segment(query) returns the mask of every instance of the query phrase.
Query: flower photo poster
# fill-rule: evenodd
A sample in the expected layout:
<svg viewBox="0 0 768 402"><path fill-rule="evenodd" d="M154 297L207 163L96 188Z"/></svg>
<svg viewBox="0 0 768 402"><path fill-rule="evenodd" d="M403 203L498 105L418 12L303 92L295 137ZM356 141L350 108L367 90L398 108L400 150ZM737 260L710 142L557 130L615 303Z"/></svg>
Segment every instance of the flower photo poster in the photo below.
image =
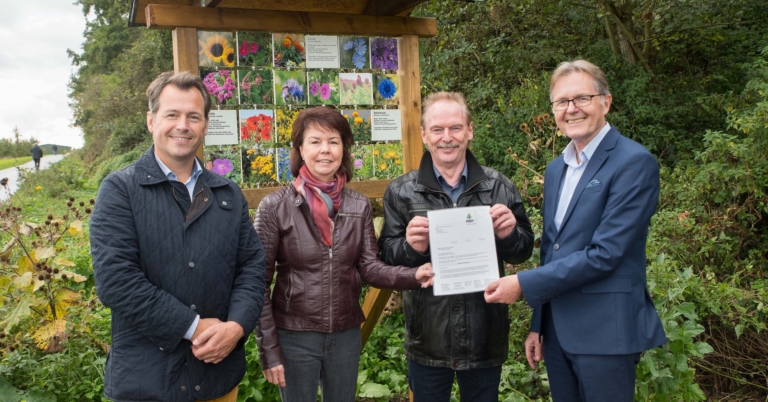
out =
<svg viewBox="0 0 768 402"><path fill-rule="evenodd" d="M207 168L246 187L265 187L289 184L293 178L290 171L291 136L293 123L300 111L307 107L329 107L337 109L349 123L353 133L355 162L354 180L392 178L402 173L402 146L398 143L402 138L399 106L400 86L397 74L399 59L397 38L357 36L307 35L293 33L223 32L197 30L199 72L212 103L208 129L204 150Z"/></svg>

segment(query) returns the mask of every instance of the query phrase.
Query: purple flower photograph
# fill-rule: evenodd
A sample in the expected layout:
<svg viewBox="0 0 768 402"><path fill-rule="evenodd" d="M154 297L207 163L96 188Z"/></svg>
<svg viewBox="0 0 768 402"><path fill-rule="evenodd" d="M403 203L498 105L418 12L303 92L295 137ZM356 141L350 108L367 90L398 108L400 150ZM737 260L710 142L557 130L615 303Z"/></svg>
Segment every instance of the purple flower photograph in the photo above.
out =
<svg viewBox="0 0 768 402"><path fill-rule="evenodd" d="M228 147L224 146L205 146L203 151L205 158L205 168L218 175L230 179L236 183L241 183L241 163L240 146L234 146Z"/></svg>
<svg viewBox="0 0 768 402"><path fill-rule="evenodd" d="M236 77L234 71L228 70L209 70L201 69L201 77L214 105L238 105Z"/></svg>
<svg viewBox="0 0 768 402"><path fill-rule="evenodd" d="M371 66L373 69L398 70L398 59L397 38L372 38L370 42L371 44Z"/></svg>
<svg viewBox="0 0 768 402"><path fill-rule="evenodd" d="M338 73L333 71L310 71L307 78L309 95L308 95L309 105L334 105L339 103L339 90L338 92L339 82Z"/></svg>
<svg viewBox="0 0 768 402"><path fill-rule="evenodd" d="M276 105L306 105L306 76L304 71L275 71L274 83L275 85Z"/></svg>

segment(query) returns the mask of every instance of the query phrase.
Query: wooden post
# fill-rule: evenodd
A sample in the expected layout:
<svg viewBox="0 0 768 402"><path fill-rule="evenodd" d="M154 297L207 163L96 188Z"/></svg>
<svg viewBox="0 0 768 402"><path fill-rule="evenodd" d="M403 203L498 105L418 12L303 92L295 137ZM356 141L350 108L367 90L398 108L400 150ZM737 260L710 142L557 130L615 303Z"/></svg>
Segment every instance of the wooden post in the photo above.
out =
<svg viewBox="0 0 768 402"><path fill-rule="evenodd" d="M172 30L172 34L174 65L174 73L185 71L195 75L199 75L197 29L193 28L177 27ZM204 162L203 144L201 144L196 153L197 158Z"/></svg>
<svg viewBox="0 0 768 402"><path fill-rule="evenodd" d="M418 169L423 152L423 147L420 133L421 125L421 87L419 57L419 38L415 35L404 35L398 42L399 64L398 76L400 84L400 103L399 108L401 112L403 137L402 143L404 158L404 172L409 172Z"/></svg>
<svg viewBox="0 0 768 402"><path fill-rule="evenodd" d="M400 84L400 106L403 135L402 139L404 172L409 172L418 169L422 154L422 143L420 134L421 104L420 79L418 36L414 35L404 35L398 42L399 64L398 76ZM362 324L362 343L364 347L393 291L370 287L362 308L367 320Z"/></svg>

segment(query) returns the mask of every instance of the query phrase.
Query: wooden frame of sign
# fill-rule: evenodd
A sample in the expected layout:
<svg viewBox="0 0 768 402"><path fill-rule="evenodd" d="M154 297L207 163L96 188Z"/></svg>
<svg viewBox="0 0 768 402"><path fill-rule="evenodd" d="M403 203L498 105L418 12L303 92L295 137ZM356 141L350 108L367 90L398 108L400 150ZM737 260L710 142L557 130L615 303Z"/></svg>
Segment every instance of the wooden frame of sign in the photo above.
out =
<svg viewBox="0 0 768 402"><path fill-rule="evenodd" d="M240 30L267 32L284 32L310 34L380 36L398 37L399 68L398 72L401 94L399 109L401 113L403 135L402 139L404 172L417 169L423 152L420 136L421 105L419 55L419 38L436 36L437 32L435 19L377 15L384 12L403 14L422 1L394 1L385 6L374 6L378 0L371 0L361 14L343 14L312 9L308 12L300 10L252 9L253 3L241 2L242 9L229 4L236 4L231 0L205 0L205 6L191 6L192 2L161 0L134 0L134 8L145 6L143 15L138 14L140 10L132 9L131 24L146 23L147 29L172 29L174 66L176 72L187 71L197 75L199 71L197 30L233 31ZM371 287L363 304L366 320L362 325L362 338L365 345L382 312L392 292ZM349 186L370 198L381 198L390 180L350 181ZM251 208L256 208L266 195L279 189L279 188L244 189L243 192ZM329 6L349 6L338 2L328 2ZM202 145L196 154L203 160ZM307 5L320 4L307 1Z"/></svg>

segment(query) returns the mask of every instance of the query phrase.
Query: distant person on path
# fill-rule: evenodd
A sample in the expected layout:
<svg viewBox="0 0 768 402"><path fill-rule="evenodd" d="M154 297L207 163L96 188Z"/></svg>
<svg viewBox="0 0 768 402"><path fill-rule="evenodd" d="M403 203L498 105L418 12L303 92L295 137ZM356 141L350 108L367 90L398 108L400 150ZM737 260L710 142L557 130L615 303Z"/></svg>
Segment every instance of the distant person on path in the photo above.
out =
<svg viewBox="0 0 768 402"><path fill-rule="evenodd" d="M292 130L291 171L296 180L290 185L265 197L256 214L255 226L265 246L268 285L276 274L274 290L266 287L264 310L256 334L264 377L279 387L282 402L317 401L318 385L322 387L322 401L351 402L355 400L361 345L361 323L366 319L359 303L363 281L381 288L396 289L415 289L432 284L431 265L426 263L417 268L387 265L379 260L370 202L365 196L345 186L354 171L350 149L354 142L350 125L340 113L329 108L309 108L299 113Z"/></svg>
<svg viewBox="0 0 768 402"><path fill-rule="evenodd" d="M634 397L636 368L641 352L664 344L668 340L646 286L646 243L650 221L657 207L660 189L657 159L641 145L623 136L605 120L613 100L606 77L600 68L584 60L561 63L551 76L550 99L557 126L571 141L560 156L548 165L545 173L542 234L540 249L541 266L493 282L486 288L486 300L490 303L513 304L522 295L534 310L529 335L525 343L526 358L533 369L539 360L545 359L552 397L554 402L632 402Z"/></svg>
<svg viewBox="0 0 768 402"><path fill-rule="evenodd" d="M52 145L52 150L55 156L56 155L57 155L58 148L56 144Z"/></svg>
<svg viewBox="0 0 768 402"><path fill-rule="evenodd" d="M42 150L38 145L36 142L30 150L34 163L36 169L39 170L40 165L40 161L43 155L43 151Z"/></svg>
<svg viewBox="0 0 768 402"><path fill-rule="evenodd" d="M153 145L135 164L109 175L102 183L91 221L91 247L96 288L100 300L112 310L112 344L105 370L104 395L114 401L168 401L185 402L206 401L233 402L237 401L237 388L246 371L245 342L256 326L262 309L265 287L264 250L248 214L248 205L238 185L202 167L195 155L206 134L211 100L200 77L184 72L175 74L168 72L160 75L148 88L149 109L146 126L153 136Z"/></svg>

